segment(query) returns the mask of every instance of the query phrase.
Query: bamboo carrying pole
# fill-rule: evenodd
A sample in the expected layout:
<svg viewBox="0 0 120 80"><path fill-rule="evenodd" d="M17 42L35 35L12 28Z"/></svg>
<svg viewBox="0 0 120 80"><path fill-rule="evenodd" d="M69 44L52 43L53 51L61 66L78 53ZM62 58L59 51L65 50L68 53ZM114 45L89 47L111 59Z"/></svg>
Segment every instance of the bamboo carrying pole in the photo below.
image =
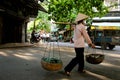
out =
<svg viewBox="0 0 120 80"><path fill-rule="evenodd" d="M54 24L63 24L70 25L74 23L66 22L51 22Z"/></svg>

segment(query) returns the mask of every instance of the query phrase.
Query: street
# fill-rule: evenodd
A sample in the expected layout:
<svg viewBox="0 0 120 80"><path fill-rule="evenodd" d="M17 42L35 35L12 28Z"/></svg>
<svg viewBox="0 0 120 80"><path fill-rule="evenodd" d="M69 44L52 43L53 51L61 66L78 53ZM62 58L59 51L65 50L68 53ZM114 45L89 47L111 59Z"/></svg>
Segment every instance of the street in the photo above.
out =
<svg viewBox="0 0 120 80"><path fill-rule="evenodd" d="M101 64L96 64L98 65L91 64L85 61L85 65L86 73L82 74L78 73L77 70L77 65L72 71L72 75L69 77L63 74L64 68L75 55L73 44L67 43L63 43L59 42L61 43L54 43L55 44L50 46L49 45L48 43L44 44L36 44L33 46L28 47L24 47L8 48L0 49L0 80L120 80L119 73L120 75L120 46L118 46L113 50L103 50L99 49L99 46L96 50L96 52L99 52L105 55L105 59L104 60ZM63 62L63 68L59 71L51 72L53 71L47 71L44 69L42 67L40 62L42 57L43 57L48 54L49 51L44 51L48 49L46 48L51 48L51 53L55 52L54 53L56 54L54 56L60 57ZM86 46L85 51L85 55L89 53L94 50L87 48ZM53 45L54 47L54 49L52 49ZM58 47L57 44L59 44L59 46ZM87 50L89 49L90 51ZM59 54L60 52L60 56Z"/></svg>

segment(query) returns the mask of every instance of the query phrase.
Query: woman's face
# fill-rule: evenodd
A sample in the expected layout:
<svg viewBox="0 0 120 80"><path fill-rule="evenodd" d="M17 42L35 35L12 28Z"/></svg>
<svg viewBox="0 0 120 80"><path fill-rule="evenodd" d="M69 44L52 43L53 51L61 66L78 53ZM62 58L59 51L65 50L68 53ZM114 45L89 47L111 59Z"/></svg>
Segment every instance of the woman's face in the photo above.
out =
<svg viewBox="0 0 120 80"><path fill-rule="evenodd" d="M86 20L83 20L82 24L85 25L86 25Z"/></svg>

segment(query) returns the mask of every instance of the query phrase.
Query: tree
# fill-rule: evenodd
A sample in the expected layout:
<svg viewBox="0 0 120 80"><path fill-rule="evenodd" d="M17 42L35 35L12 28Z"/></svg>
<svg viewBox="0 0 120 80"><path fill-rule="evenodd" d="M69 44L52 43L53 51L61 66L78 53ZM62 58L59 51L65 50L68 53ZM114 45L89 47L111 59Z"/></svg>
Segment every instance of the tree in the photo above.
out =
<svg viewBox="0 0 120 80"><path fill-rule="evenodd" d="M30 32L34 29L37 31L43 30L47 32L50 32L50 23L48 19L49 14L47 13L43 13L45 12L38 11L38 15L37 16L34 20L35 21L31 21L28 26L30 27L28 30L28 32ZM40 5L43 5L46 10L48 5L44 3L40 3Z"/></svg>
<svg viewBox="0 0 120 80"><path fill-rule="evenodd" d="M38 15L36 19L36 23L34 24L36 24L36 28L38 28L40 30L45 30L46 32L50 32L50 21L48 19L48 15L49 17L48 13L44 13L40 11L39 10Z"/></svg>
<svg viewBox="0 0 120 80"><path fill-rule="evenodd" d="M103 1L105 0L49 0L49 14L51 14L50 18L54 20L55 21L60 22L58 21L62 22L60 21L65 22L73 22L76 16L79 12L83 13L87 15L91 18L95 17L97 17L95 16L100 17L104 15L108 12L108 8L105 6Z"/></svg>

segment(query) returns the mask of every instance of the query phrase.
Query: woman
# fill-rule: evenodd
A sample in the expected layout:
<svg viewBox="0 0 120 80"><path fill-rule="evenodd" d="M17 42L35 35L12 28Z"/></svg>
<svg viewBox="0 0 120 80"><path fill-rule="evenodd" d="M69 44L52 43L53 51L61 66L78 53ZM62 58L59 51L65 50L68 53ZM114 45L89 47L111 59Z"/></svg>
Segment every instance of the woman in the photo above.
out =
<svg viewBox="0 0 120 80"><path fill-rule="evenodd" d="M75 23L76 21L76 26L74 28L74 34L73 38L74 44L74 48L76 53L76 57L72 59L68 65L64 68L65 72L66 75L70 76L70 73L74 67L78 64L78 72L82 73L85 72L84 67L84 54L85 40L86 40L89 46L93 48L96 46L92 43L92 42L88 34L87 33L86 28L85 30L85 25L84 20L89 17L83 14L79 13L77 17L76 16L76 20Z"/></svg>

